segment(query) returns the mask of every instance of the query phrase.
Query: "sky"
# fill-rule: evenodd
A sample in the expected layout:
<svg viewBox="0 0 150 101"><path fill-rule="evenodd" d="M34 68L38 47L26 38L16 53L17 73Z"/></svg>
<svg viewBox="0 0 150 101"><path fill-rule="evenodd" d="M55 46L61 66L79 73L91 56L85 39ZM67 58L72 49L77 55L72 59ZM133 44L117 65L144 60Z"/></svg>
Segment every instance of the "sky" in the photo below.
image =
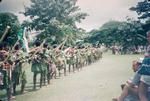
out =
<svg viewBox="0 0 150 101"><path fill-rule="evenodd" d="M136 5L139 0L78 0L77 3L78 6L80 7L82 12L84 12L88 13L89 17L88 15L85 20L84 19L81 23L77 23L77 26L82 28L86 30L87 31L89 31L93 29L97 29L99 28L105 23L111 20L113 20L124 21L127 16L131 17L136 19L137 17L137 16L136 12L129 11L129 8ZM31 4L28 2L31 0L2 0L2 2L0 4L0 11L8 11L13 12L18 15L20 21L22 22L25 17L22 15L21 15L17 13L24 10L23 5L27 5Z"/></svg>

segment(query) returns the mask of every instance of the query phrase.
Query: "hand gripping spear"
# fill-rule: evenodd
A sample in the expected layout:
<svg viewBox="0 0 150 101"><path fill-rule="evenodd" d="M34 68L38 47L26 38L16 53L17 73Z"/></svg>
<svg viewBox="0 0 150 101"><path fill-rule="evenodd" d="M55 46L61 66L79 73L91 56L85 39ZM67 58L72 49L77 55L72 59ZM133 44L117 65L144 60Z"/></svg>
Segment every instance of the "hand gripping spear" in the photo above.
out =
<svg viewBox="0 0 150 101"><path fill-rule="evenodd" d="M34 58L32 57L36 55L35 54L41 50L43 46L47 39L44 39L40 46L39 46L37 50L35 50L35 51L31 56L29 59L30 59ZM30 52L32 52L31 50Z"/></svg>
<svg viewBox="0 0 150 101"><path fill-rule="evenodd" d="M7 89L7 95L8 101L9 101L13 100L11 99L12 95L12 68L9 67L7 70L8 74L8 78L9 82ZM10 51L8 55L5 59L5 60L0 63L0 65L1 65L7 61L12 53L14 49L14 48L17 44L19 40L17 40L11 51ZM10 28L10 26L7 26L6 30L5 28L5 31L0 40L0 42L1 44L7 34Z"/></svg>

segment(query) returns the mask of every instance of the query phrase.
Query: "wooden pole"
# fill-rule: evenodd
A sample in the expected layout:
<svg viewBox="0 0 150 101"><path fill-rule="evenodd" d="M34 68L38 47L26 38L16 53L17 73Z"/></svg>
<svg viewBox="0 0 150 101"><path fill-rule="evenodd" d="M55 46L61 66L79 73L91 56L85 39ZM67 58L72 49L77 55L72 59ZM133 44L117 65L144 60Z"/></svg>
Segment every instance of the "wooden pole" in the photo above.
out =
<svg viewBox="0 0 150 101"><path fill-rule="evenodd" d="M3 41L8 32L10 28L10 26L7 26L4 33L1 38L0 41L0 43Z"/></svg>

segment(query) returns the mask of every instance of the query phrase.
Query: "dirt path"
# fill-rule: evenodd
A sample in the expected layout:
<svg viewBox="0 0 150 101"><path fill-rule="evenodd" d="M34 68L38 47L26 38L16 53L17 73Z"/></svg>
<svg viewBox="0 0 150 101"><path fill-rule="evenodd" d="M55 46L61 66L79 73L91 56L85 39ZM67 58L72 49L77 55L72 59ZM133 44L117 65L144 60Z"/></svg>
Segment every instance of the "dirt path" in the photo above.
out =
<svg viewBox="0 0 150 101"><path fill-rule="evenodd" d="M111 98L118 95L119 94L121 90L120 88L120 84L127 80L132 74L131 65L131 61L134 59L138 59L139 55L125 55L119 56L121 55L116 55L104 54L104 58L101 60L89 66L83 68L83 70L79 72L69 74L69 75L65 77L61 77L61 79L52 80L52 84L42 88L42 89L32 92L28 92L22 95L17 96L16 100L19 101L111 101Z"/></svg>

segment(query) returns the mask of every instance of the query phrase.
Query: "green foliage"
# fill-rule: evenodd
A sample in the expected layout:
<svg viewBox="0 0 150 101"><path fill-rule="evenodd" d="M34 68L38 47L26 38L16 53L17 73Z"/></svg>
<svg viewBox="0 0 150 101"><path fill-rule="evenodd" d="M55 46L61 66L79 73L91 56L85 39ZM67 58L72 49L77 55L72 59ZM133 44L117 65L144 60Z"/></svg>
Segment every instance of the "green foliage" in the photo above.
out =
<svg viewBox="0 0 150 101"><path fill-rule="evenodd" d="M1 38L7 26L10 26L10 31L9 29L8 33L4 39L4 43L5 42L10 45L12 45L16 42L17 38L17 33L20 27L20 26L17 16L13 15L15 14L9 13L0 13L0 36Z"/></svg>
<svg viewBox="0 0 150 101"><path fill-rule="evenodd" d="M30 17L32 21L29 25L33 27L31 28L35 28L34 29L43 31L41 35L40 34L39 39L43 39L48 37L50 42L51 41L55 40L54 41L59 43L60 42L65 38L63 37L75 35L78 32L74 31L78 29L77 28L75 24L77 22L81 22L82 19L86 19L84 18L88 15L85 13L79 12L80 10L81 9L77 6L76 5L77 0L31 0L31 6L25 8L25 12L24 15Z"/></svg>
<svg viewBox="0 0 150 101"><path fill-rule="evenodd" d="M142 24L143 30L144 28L145 33L150 30L150 11L149 13L150 9L150 2L147 1L149 0L146 0L142 1L138 2L138 3L135 7L131 7L130 10L132 11L136 11L139 16L138 18L141 20L144 20L141 22L146 21Z"/></svg>
<svg viewBox="0 0 150 101"><path fill-rule="evenodd" d="M110 21L106 23L98 30L94 30L90 32L91 36L86 39L93 43L96 43L97 41L101 43L105 43L108 47L109 46L116 44L123 46L131 46L144 45L146 41L145 36L145 34L143 34L143 30L140 22L138 21L134 21L130 19L127 20L129 21L124 22L114 21Z"/></svg>
<svg viewBox="0 0 150 101"><path fill-rule="evenodd" d="M140 19L149 19L150 17L150 11L149 13L150 9L150 2L147 1L149 0L146 0L142 1L138 2L138 3L135 7L131 7L130 10L135 11L136 11L139 16Z"/></svg>
<svg viewBox="0 0 150 101"><path fill-rule="evenodd" d="M145 33L150 30L150 19L148 20L144 23L143 24L142 26L145 32Z"/></svg>

